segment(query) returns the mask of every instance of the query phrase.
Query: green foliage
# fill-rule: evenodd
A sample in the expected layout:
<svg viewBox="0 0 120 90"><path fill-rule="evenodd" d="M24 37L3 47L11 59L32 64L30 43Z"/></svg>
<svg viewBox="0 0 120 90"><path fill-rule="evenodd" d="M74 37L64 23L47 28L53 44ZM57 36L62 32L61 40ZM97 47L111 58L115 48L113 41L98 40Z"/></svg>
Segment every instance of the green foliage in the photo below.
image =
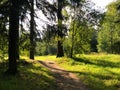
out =
<svg viewBox="0 0 120 90"><path fill-rule="evenodd" d="M52 41L50 42L36 42L36 55L55 55L57 51L56 44L52 43Z"/></svg>
<svg viewBox="0 0 120 90"><path fill-rule="evenodd" d="M68 46L65 48L68 48L68 50L70 53L69 48L73 47L72 46L72 44L74 44L74 48L73 46L74 52L73 50L74 54L83 53L89 53L91 49L90 44L90 42L93 36L94 29L90 27L87 26L85 22L83 22L76 20L77 21L73 21L71 24L69 35L67 39L68 43Z"/></svg>
<svg viewBox="0 0 120 90"><path fill-rule="evenodd" d="M111 4L107 6L107 13L106 11L105 16L104 21L103 21L101 30L99 31L98 38L98 44L99 42L98 48L99 52L103 52L114 53L120 53L117 49L119 49L120 47L119 45L116 45L119 43L120 39L120 33L119 35L120 31L120 23L117 23L117 20L118 22L120 18L119 15L117 8L117 7L120 3L120 2L115 2L111 3Z"/></svg>
<svg viewBox="0 0 120 90"><path fill-rule="evenodd" d="M46 44L41 42L37 42L36 45L36 55L47 55L48 53L48 51L46 47Z"/></svg>
<svg viewBox="0 0 120 90"><path fill-rule="evenodd" d="M7 52L8 54L8 40L7 29L6 28L2 26L2 24L0 26L1 30L0 31L0 62L2 62L4 69L6 67L5 62L7 56L8 56ZM3 22L0 22L1 23Z"/></svg>
<svg viewBox="0 0 120 90"><path fill-rule="evenodd" d="M8 15L4 12L8 11L4 9L8 8L7 5L8 4L7 0L1 0L0 3L0 8L3 8L1 9L0 10L0 62L3 61L3 63L7 55L8 51L8 29L6 27L8 21L7 17ZM5 5L6 3L6 7Z"/></svg>
<svg viewBox="0 0 120 90"><path fill-rule="evenodd" d="M29 34L27 33L21 33L20 40L19 39L20 47L20 48L24 50L24 49L27 50L29 49L29 45L30 43L29 38Z"/></svg>
<svg viewBox="0 0 120 90"><path fill-rule="evenodd" d="M19 45L19 47L20 51L19 49L20 55L29 56L29 52L30 42L29 38L29 34L26 30L26 32L20 32Z"/></svg>

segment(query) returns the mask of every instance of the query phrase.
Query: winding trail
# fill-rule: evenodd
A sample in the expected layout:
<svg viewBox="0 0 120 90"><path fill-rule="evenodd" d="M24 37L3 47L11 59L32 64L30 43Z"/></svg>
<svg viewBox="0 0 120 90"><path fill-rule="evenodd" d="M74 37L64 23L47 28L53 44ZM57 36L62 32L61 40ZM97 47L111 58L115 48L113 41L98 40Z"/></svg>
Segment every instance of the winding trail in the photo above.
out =
<svg viewBox="0 0 120 90"><path fill-rule="evenodd" d="M91 90L87 88L79 79L76 75L68 71L64 70L65 69L58 67L60 66L56 64L55 61L39 61L41 64L42 65L48 69L53 73L53 77L54 77L58 86L58 90Z"/></svg>

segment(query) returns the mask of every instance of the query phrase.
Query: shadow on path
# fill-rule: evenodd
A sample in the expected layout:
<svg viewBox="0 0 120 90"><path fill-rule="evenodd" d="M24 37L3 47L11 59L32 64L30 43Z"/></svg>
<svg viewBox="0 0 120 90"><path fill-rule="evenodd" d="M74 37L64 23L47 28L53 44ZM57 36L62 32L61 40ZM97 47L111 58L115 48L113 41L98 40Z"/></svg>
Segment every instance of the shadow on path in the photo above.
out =
<svg viewBox="0 0 120 90"><path fill-rule="evenodd" d="M68 71L64 70L64 69L59 67L54 61L39 61L43 66L47 68L52 72L54 73L52 74L55 79L58 86L59 87L58 90L89 90L79 79L76 75Z"/></svg>

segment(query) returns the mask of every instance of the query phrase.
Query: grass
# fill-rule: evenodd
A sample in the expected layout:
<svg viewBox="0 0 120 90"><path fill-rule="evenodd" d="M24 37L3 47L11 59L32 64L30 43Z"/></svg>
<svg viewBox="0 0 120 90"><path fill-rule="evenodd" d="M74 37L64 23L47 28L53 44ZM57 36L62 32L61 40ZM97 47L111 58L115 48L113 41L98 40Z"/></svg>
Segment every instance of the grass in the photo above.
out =
<svg viewBox="0 0 120 90"><path fill-rule="evenodd" d="M93 55L78 55L74 58L65 58L67 57L61 58L56 58L56 56L36 56L35 59L38 60L55 60L59 65L67 70L76 74L77 74L80 79L81 80L82 80L84 84L88 86L91 90L120 90L120 55L107 55L101 54L103 55L95 54ZM2 68L3 64L1 62L0 65L0 90L49 90L57 90L57 87L51 74L52 74L50 71L44 68L37 62L33 62L25 61L29 58L25 57L20 57L24 60L21 60L19 67L19 71L21 72L15 76L11 76L3 75L3 71L6 70Z"/></svg>
<svg viewBox="0 0 120 90"><path fill-rule="evenodd" d="M76 58L70 59L72 58L58 58L56 59L55 56L47 56L41 59L48 60L50 59L48 58L53 58L50 60L56 60L57 63L62 67L69 71L74 73L77 74L80 79L81 80L82 80L84 84L88 86L91 90L120 90L120 55L101 55L97 54L99 55L83 55L79 56L79 54ZM36 58L40 58L42 57L38 57Z"/></svg>
<svg viewBox="0 0 120 90"><path fill-rule="evenodd" d="M35 60L56 60L56 56L51 56L47 55L49 56L37 56L36 55Z"/></svg>
<svg viewBox="0 0 120 90"><path fill-rule="evenodd" d="M2 68L3 66L1 62L0 64L0 68L1 66L0 71L0 90L48 90L49 87L49 90L56 90L57 87L54 81L54 79L51 74L53 74L45 68L44 68L37 62L29 62L25 60L20 60L22 61L18 64L20 64L18 70L19 68L19 73L15 76L8 76L2 73L6 70Z"/></svg>

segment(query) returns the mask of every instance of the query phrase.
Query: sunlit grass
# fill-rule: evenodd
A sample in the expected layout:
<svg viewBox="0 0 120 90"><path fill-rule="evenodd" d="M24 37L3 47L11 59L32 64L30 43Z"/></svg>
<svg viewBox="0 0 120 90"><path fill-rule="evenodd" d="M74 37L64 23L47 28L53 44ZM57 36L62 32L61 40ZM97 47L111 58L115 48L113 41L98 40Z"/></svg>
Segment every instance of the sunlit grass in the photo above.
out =
<svg viewBox="0 0 120 90"><path fill-rule="evenodd" d="M56 56L51 56L53 55L49 56L50 55L46 56L35 56L35 60L56 60Z"/></svg>
<svg viewBox="0 0 120 90"><path fill-rule="evenodd" d="M90 88L92 89L90 90L120 90L120 55L116 55L100 54L93 54L95 55L91 54L93 55L77 55L77 57L72 59L70 58L56 58L53 56L52 55L53 59L51 58L46 58L50 56L45 57L45 59L43 58L45 60L56 60L57 63L62 67L69 71L74 73L78 75L78 76L84 83L86 85ZM40 56L39 58L41 58Z"/></svg>
<svg viewBox="0 0 120 90"><path fill-rule="evenodd" d="M100 54L93 54L89 55L77 55L76 58L72 58L74 59L63 57L65 58L56 58L56 56L37 56L36 55L35 60L52 60L56 61L59 65L67 70L76 74L77 74L80 79L81 80L82 80L84 84L88 86L91 90L120 90L120 55L116 55ZM51 74L53 74L45 68L44 68L37 62L30 62L29 61L28 57L22 56L21 59L23 60L20 60L21 62L19 66L19 74L13 77L11 76L4 76L2 73L3 69L1 67L0 70L0 90L49 90L57 90L56 87L54 80ZM26 61L30 63L24 63L24 61Z"/></svg>
<svg viewBox="0 0 120 90"><path fill-rule="evenodd" d="M27 62L30 60L20 60L19 66L18 70L19 68L19 73L15 76L10 76L6 75L3 73L3 69L1 68L0 69L0 90L49 90L47 89L52 90L56 90L56 87L57 89L55 82L53 81L55 81L51 74L53 74L50 71L45 68L42 67L39 62ZM2 67L1 65L3 64L0 63L0 66ZM27 57L22 57L25 58Z"/></svg>

